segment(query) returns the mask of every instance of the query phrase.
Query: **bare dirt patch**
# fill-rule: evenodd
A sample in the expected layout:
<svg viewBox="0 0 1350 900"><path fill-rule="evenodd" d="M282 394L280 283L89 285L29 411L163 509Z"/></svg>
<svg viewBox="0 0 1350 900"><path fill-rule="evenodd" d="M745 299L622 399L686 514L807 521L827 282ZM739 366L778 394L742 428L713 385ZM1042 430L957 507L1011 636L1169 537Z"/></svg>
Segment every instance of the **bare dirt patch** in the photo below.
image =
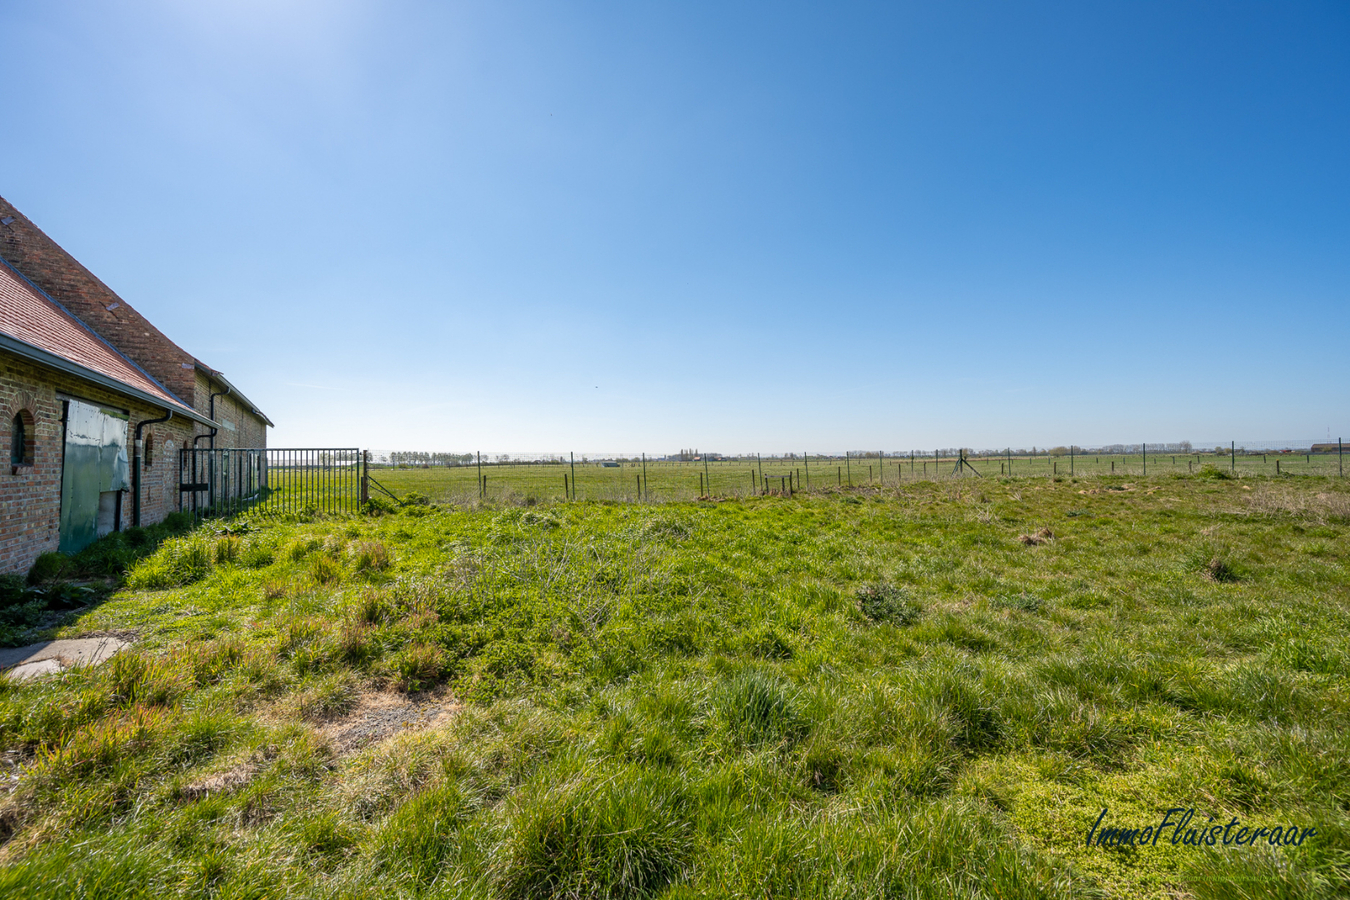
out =
<svg viewBox="0 0 1350 900"><path fill-rule="evenodd" d="M380 691L363 692L357 704L350 712L323 725L319 731L329 742L337 755L346 755L388 738L403 730L433 727L448 722L461 707L446 691L436 690L417 695L409 695Z"/></svg>
<svg viewBox="0 0 1350 900"><path fill-rule="evenodd" d="M1116 485L1108 485L1101 488L1081 489L1077 491L1078 494L1083 495L1115 494L1135 491L1135 484L1131 483Z"/></svg>
<svg viewBox="0 0 1350 900"><path fill-rule="evenodd" d="M248 784L252 779L257 770L251 763L245 763L219 773L215 773L184 786L180 792L182 797L189 800L197 800L212 794L229 792Z"/></svg>

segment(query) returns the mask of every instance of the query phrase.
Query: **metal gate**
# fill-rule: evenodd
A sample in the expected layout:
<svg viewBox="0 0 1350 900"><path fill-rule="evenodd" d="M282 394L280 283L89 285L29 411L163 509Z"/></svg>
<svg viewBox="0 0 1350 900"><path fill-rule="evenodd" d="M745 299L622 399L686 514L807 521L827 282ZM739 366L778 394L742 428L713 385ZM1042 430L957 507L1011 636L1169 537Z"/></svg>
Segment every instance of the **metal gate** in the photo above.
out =
<svg viewBox="0 0 1350 900"><path fill-rule="evenodd" d="M366 454L356 448L310 448L204 449L188 447L179 451L179 509L199 516L228 516L250 511L276 515L298 515L314 513L356 513L367 498Z"/></svg>

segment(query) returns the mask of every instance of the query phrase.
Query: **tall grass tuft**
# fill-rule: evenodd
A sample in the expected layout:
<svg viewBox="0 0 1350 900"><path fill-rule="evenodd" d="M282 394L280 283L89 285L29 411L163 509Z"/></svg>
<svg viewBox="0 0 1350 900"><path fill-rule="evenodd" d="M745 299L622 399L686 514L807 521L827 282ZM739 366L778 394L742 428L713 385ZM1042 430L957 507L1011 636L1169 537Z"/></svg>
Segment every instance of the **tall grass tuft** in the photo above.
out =
<svg viewBox="0 0 1350 900"><path fill-rule="evenodd" d="M808 732L809 724L803 713L798 692L780 678L754 669L734 673L719 685L716 697L717 712L733 736L743 744L754 747L775 744L793 744Z"/></svg>
<svg viewBox="0 0 1350 900"><path fill-rule="evenodd" d="M509 900L551 897L588 898L651 898L684 877L693 841L683 783L673 773L625 767L604 775L585 770L560 773L555 769L548 770L516 796L501 844L496 848L490 869L501 896Z"/></svg>
<svg viewBox="0 0 1350 900"><path fill-rule="evenodd" d="M922 607L910 597L906 591L886 583L879 582L867 585L859 589L856 594L862 614L868 619L876 623L889 623L899 626L909 625L917 621L922 611Z"/></svg>
<svg viewBox="0 0 1350 900"><path fill-rule="evenodd" d="M392 557L384 542L376 540L354 542L347 551L352 569L358 573L383 572L392 565Z"/></svg>

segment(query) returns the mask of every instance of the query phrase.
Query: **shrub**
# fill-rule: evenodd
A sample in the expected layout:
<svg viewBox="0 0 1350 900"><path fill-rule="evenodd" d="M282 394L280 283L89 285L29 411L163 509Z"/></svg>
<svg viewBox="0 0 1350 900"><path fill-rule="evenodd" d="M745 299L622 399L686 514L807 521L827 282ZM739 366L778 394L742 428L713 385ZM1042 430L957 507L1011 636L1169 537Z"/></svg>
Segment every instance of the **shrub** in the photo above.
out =
<svg viewBox="0 0 1350 900"><path fill-rule="evenodd" d="M52 581L67 576L72 568L68 557L59 553L50 552L39 555L30 569L27 576L28 583L35 585Z"/></svg>
<svg viewBox="0 0 1350 900"><path fill-rule="evenodd" d="M362 512L367 515L376 516L390 514L396 512L398 508L394 502L384 497L378 496L373 496L362 506Z"/></svg>
<svg viewBox="0 0 1350 900"><path fill-rule="evenodd" d="M910 598L906 591L884 583L874 583L859 589L856 594L863 615L875 623L889 622L899 626L912 625L921 615L922 607Z"/></svg>
<svg viewBox="0 0 1350 900"><path fill-rule="evenodd" d="M1220 468L1212 464L1206 463L1197 474L1198 477L1217 480L1229 480L1236 477L1232 470Z"/></svg>

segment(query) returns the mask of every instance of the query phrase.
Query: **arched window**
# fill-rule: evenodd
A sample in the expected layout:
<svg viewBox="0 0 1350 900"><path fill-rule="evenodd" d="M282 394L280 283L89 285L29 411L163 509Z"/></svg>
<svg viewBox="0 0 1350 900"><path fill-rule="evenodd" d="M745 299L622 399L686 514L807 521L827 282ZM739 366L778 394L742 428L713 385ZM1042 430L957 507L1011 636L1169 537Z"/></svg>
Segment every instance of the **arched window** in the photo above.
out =
<svg viewBox="0 0 1350 900"><path fill-rule="evenodd" d="M10 461L12 466L28 466L33 464L35 438L33 417L27 410L21 410L14 415L11 424Z"/></svg>

